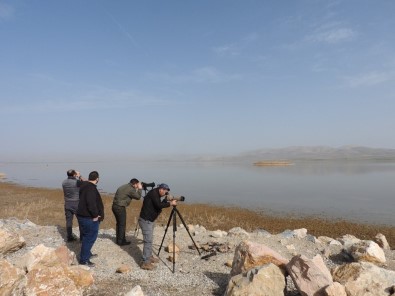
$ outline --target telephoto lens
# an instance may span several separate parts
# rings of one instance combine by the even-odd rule
[[[141,182],[143,190],[147,190],[148,187],[152,188],[155,187],[155,183],[153,182],[149,183]]]
[[[180,201],[185,201],[185,197],[183,196],[174,196],[167,192],[166,195],[165,199],[169,201],[173,200]]]

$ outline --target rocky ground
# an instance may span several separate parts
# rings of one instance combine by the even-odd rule
[[[169,227],[166,234],[164,225],[157,225],[154,234],[154,251],[157,255],[163,238],[164,242],[159,255],[160,261],[154,271],[141,270],[139,266],[142,253],[142,236],[140,230],[136,236],[132,233],[127,233],[127,239],[132,241],[131,245],[120,247],[114,243],[115,231],[111,229],[101,229],[92,251],[99,256],[92,260],[97,265],[89,270],[94,274],[95,284],[83,295],[124,295],[137,285],[140,285],[145,295],[223,295],[230,277],[230,267],[225,263],[233,261],[235,247],[245,239],[264,244],[289,259],[298,254],[302,254],[310,258],[317,254],[322,254],[329,269],[350,259],[342,255],[340,245],[325,246],[316,242],[312,236],[308,235],[303,238],[294,237],[288,231],[278,234],[270,234],[263,230],[258,230],[246,235],[242,233],[231,235],[221,231],[212,231],[196,226],[190,228],[193,242],[185,228],[179,226],[175,234],[175,241],[180,250],[173,272],[173,264],[168,260],[169,254],[166,247],[173,244],[173,227]],[[26,241],[26,246],[18,251],[5,255],[5,259],[12,263],[39,244],[54,248],[65,245],[79,256],[80,242],[66,243],[64,239],[65,235],[61,227],[51,226],[39,226],[27,221],[19,221],[15,219],[0,220],[0,224],[7,229],[17,231]],[[395,250],[385,250],[387,261],[385,268],[395,270]],[[287,282],[287,295],[299,295],[294,286],[289,276]],[[130,272],[117,274],[116,269],[122,265],[130,266]],[[198,245],[201,255],[194,246],[193,241]],[[78,236],[78,228],[73,230]],[[214,254],[213,249],[221,249]],[[205,259],[201,259],[206,255],[212,255]],[[204,252],[204,246],[210,249]]]

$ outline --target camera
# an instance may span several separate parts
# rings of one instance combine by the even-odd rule
[[[141,183],[143,190],[146,190],[144,191],[148,190],[148,186],[149,187],[152,189],[154,186],[155,188],[155,183],[153,182],[149,183],[141,182]]]
[[[174,200],[179,201],[185,201],[185,197],[183,196],[174,196],[170,194],[167,192],[165,196],[165,199],[168,201]]]

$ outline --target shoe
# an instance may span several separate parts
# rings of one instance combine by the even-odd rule
[[[142,268],[140,269],[148,270],[152,270],[156,267],[149,261],[147,262],[143,263],[145,262],[143,262],[140,267]]]
[[[89,260],[85,262],[81,262],[78,264],[90,267],[95,267],[95,263],[94,263]]]
[[[129,241],[124,241],[120,243],[117,243],[117,245],[122,246],[129,245],[132,243]]]
[[[160,260],[157,258],[153,256],[151,256],[149,260],[149,262],[155,264],[153,263],[158,263]]]
[[[98,254],[91,254],[90,259],[95,258],[99,257],[98,256]]]

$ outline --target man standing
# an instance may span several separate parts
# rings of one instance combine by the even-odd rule
[[[66,220],[67,240],[69,242],[77,241],[77,237],[73,234],[72,230],[73,224],[73,218],[78,208],[79,198],[79,192],[82,181],[84,181],[79,172],[73,169],[67,170],[67,179],[62,182],[62,186],[64,194],[64,199],[65,203],[64,207]]]
[[[99,180],[99,175],[97,171],[92,171],[89,175],[88,181],[82,183],[80,191],[80,199],[77,212],[77,216],[81,231],[82,241],[79,264],[91,267],[96,265],[89,260],[93,256],[91,250],[97,238],[99,229],[99,224],[104,218],[104,208],[101,196],[97,189],[97,184]]]
[[[143,235],[143,260],[140,268],[147,270],[152,270],[155,266],[152,264],[158,262],[158,259],[152,256],[152,248],[153,236],[154,222],[157,218],[161,212],[163,208],[177,205],[176,200],[171,200],[170,202],[165,199],[161,200],[161,199],[170,189],[167,184],[159,184],[157,188],[151,190],[144,198],[143,204],[141,209],[140,216],[138,221]]]
[[[119,187],[116,192],[114,198],[112,206],[112,211],[116,219],[116,244],[122,246],[130,244],[130,241],[126,241],[125,237],[126,223],[126,207],[130,204],[132,199],[140,200],[142,195],[142,185],[136,178],[132,178],[130,182],[126,184]]]

